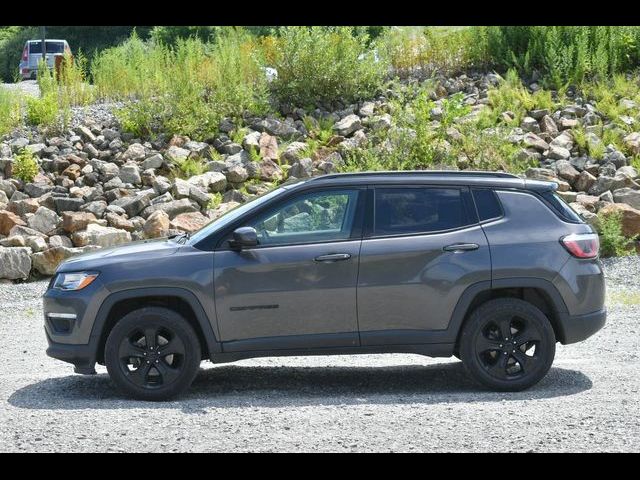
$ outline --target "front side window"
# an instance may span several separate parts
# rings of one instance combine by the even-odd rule
[[[263,214],[246,224],[256,229],[258,236],[259,245],[279,245],[344,240],[350,238],[354,221],[359,190],[331,190],[302,194]]]
[[[452,188],[422,187],[418,188],[377,188],[375,192],[375,202],[374,235],[392,235],[426,233],[454,229],[473,223],[469,218],[461,188]]]

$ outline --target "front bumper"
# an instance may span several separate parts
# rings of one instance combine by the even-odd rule
[[[96,361],[95,356],[95,346],[88,344],[63,344],[52,341],[48,333],[46,333],[47,341],[49,345],[45,353],[50,357],[70,363],[74,365],[74,372],[82,374],[96,374],[95,365]]]
[[[566,314],[560,316],[560,327],[562,332],[561,344],[567,344],[576,343],[584,340],[591,336],[601,329],[606,324],[606,307],[601,310],[583,315],[570,315]]]

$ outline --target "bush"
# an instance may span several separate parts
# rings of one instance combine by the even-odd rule
[[[600,250],[602,256],[621,256],[633,254],[635,250],[634,246],[635,238],[628,238],[623,235],[622,230],[622,216],[620,212],[615,212],[607,215],[603,215],[599,216],[598,229],[600,236]]]
[[[39,169],[37,161],[32,152],[26,149],[22,149],[15,157],[12,169],[12,175],[24,182],[31,182],[37,174]]]
[[[282,27],[279,31],[279,38],[271,41],[268,57],[278,72],[278,77],[273,82],[273,89],[280,102],[297,106],[312,106],[320,102],[332,102],[336,100],[351,102],[373,96],[381,87],[386,72],[385,61],[376,62],[372,51],[367,48],[368,35],[361,31],[356,33],[352,27]]]
[[[94,60],[93,69],[98,95],[105,98],[132,98],[137,100],[121,110],[119,116],[125,129],[138,134],[147,135],[154,131],[161,129],[169,133],[178,133],[202,140],[217,132],[220,120],[224,117],[232,117],[239,121],[244,113],[263,114],[268,110],[268,93],[265,75],[261,68],[257,41],[242,31],[227,30],[217,38],[216,44],[207,44],[196,38],[178,40],[176,46],[172,47],[157,43],[145,42],[134,36],[119,47],[105,51]]]
[[[21,123],[22,119],[22,107],[20,95],[0,87],[0,136],[9,133]]]

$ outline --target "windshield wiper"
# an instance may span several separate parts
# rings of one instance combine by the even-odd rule
[[[177,244],[178,243],[185,243],[190,237],[190,233],[185,232],[183,233],[170,235],[170,236],[166,238],[170,239],[176,239]]]

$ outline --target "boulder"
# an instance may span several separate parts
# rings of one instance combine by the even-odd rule
[[[152,213],[147,219],[143,228],[144,233],[147,238],[157,238],[167,236],[167,233],[170,227],[170,222],[169,215],[165,211],[159,210]]]
[[[122,182],[137,185],[141,183],[141,177],[139,168],[137,164],[133,164],[129,163],[124,165],[120,170],[118,175]]]
[[[619,189],[613,191],[613,198],[616,203],[624,203],[629,205],[636,209],[640,210],[640,190],[635,190],[631,188],[626,187]]]
[[[26,247],[14,247],[10,248],[0,247],[0,279],[8,279],[12,280],[21,279],[25,279],[28,277],[31,270],[32,263],[31,258],[31,249]]]
[[[131,242],[131,235],[129,232],[111,227],[106,227],[95,224],[88,224],[86,231],[75,232],[72,236],[73,245],[80,247],[91,245],[97,245],[101,247],[109,247],[125,243]]]
[[[183,213],[176,216],[170,223],[171,228],[191,233],[195,232],[211,221],[211,219],[203,215],[199,212],[191,212],[189,213]]]
[[[9,211],[0,211],[0,235],[8,235],[14,226],[26,226],[27,224],[20,217],[13,213]]]
[[[27,221],[29,228],[36,230],[46,235],[48,235],[56,230],[62,219],[53,211],[45,207],[40,206],[34,215],[30,217]]]
[[[290,168],[289,173],[289,177],[302,178],[307,178],[312,176],[313,172],[313,164],[311,158],[303,158],[297,162]]]
[[[62,215],[62,224],[63,228],[66,232],[73,233],[77,231],[84,230],[88,225],[92,223],[96,223],[97,219],[93,213],[87,212],[81,211],[83,212],[64,212]]]
[[[634,154],[640,153],[640,132],[633,132],[625,136],[623,140],[632,152]]]
[[[187,159],[190,153],[190,151],[186,149],[173,145],[166,150],[165,154],[166,158],[170,161],[179,163]]]
[[[266,118],[253,123],[250,127],[254,130],[261,132],[265,132],[271,135],[287,140],[293,140],[302,136],[300,132],[291,124],[272,118]]]
[[[278,145],[276,137],[275,137],[263,132],[259,140],[260,157],[264,159],[277,160],[279,156]]]
[[[302,158],[303,158],[304,152],[307,146],[305,142],[293,142],[287,146],[281,157],[284,160],[289,164],[293,164]]]
[[[146,153],[144,146],[138,143],[132,143],[126,150],[122,155],[122,160],[126,162],[129,161],[139,161],[145,159]]]
[[[356,114],[348,115],[335,124],[334,123],[333,129],[335,133],[341,136],[346,137],[363,128],[360,118]]]
[[[203,174],[194,176],[188,179],[189,183],[205,191],[216,192],[223,192],[227,185],[227,180],[224,174],[217,172],[207,172]]]
[[[157,153],[147,158],[142,162],[141,167],[143,171],[149,169],[158,169],[162,167],[164,162],[164,158],[161,154]]]
[[[523,142],[525,146],[530,147],[541,152],[549,150],[549,144],[537,135],[531,132],[528,133],[523,136]]]
[[[65,246],[56,246],[37,253],[32,253],[31,258],[33,269],[43,275],[54,275],[58,267],[64,260],[83,253],[98,249],[100,248],[96,246],[89,246],[81,248],[69,248]]]

